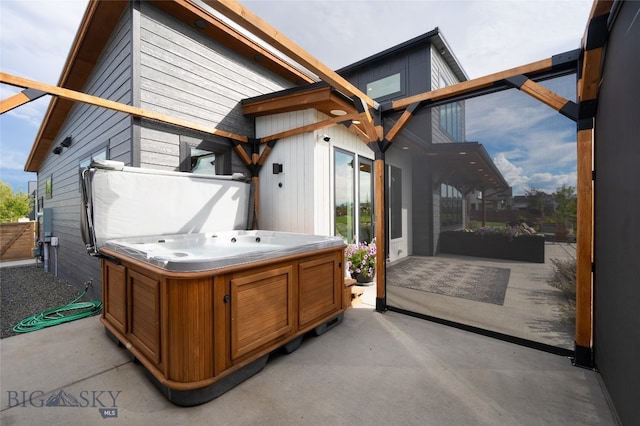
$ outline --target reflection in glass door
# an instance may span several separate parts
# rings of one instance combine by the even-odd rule
[[[364,158],[359,158],[359,191],[358,195],[359,207],[358,215],[359,231],[358,240],[361,242],[371,242],[375,236],[373,214],[374,210],[373,199],[373,186],[372,161]]]
[[[354,227],[355,221],[355,213],[354,209],[355,201],[355,178],[354,169],[355,155],[347,152],[336,149],[334,152],[334,191],[335,235],[340,236],[347,242],[353,241],[355,237],[355,231]]]

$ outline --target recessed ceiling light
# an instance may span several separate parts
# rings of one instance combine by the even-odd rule
[[[331,114],[337,116],[342,116],[347,114],[346,111],[338,109],[334,109],[330,111]]]
[[[460,155],[466,155],[467,153],[463,151],[459,152]]]
[[[410,148],[407,146],[403,146],[402,148],[403,150],[407,150]]]

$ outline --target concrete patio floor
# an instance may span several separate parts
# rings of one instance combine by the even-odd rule
[[[115,424],[155,425],[391,425],[615,425],[616,421],[610,409],[597,372],[574,367],[567,358],[478,335],[393,312],[374,313],[375,287],[367,287],[361,304],[346,313],[343,323],[318,337],[307,337],[298,350],[291,354],[275,353],[262,371],[218,398],[200,406],[185,408],[172,405],[148,380],[141,365],[132,362],[123,348],[117,348],[106,335],[97,316],[0,341],[1,365],[0,383],[2,399],[0,421],[2,425],[31,425],[52,424],[78,425]],[[77,401],[77,406],[46,406],[46,401],[53,395],[63,396],[62,401]]]

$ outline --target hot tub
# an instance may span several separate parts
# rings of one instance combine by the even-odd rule
[[[228,231],[191,234],[167,235],[125,238],[106,241],[104,247],[120,254],[128,256],[168,271],[193,272],[211,270],[265,260],[334,247],[345,247],[342,238],[259,230],[250,230],[248,231]]]
[[[321,334],[341,321],[348,301],[344,295],[343,242],[341,238],[259,230],[229,229],[210,229],[223,222],[236,223],[240,217],[248,218],[244,195],[251,193],[232,179],[219,187],[211,196],[219,200],[225,195],[229,201],[222,210],[224,217],[217,221],[214,214],[208,226],[194,227],[191,233],[161,233],[122,236],[118,225],[122,220],[137,221],[147,213],[154,217],[138,227],[127,223],[129,230],[144,228],[145,232],[162,230],[162,214],[132,209],[131,205],[146,206],[145,202],[128,203],[121,191],[101,180],[122,181],[122,175],[114,179],[109,174],[129,172],[125,169],[107,171],[97,169],[84,176],[86,191],[93,201],[85,204],[89,252],[101,257],[103,310],[101,321],[110,337],[129,351],[143,366],[154,384],[176,405],[194,405],[209,401],[262,369],[273,351],[283,347],[286,352],[294,351],[307,333]],[[158,179],[183,177],[164,173],[148,181],[146,172],[142,174],[151,187],[138,182],[139,172],[131,171],[134,182],[126,182],[126,186],[158,194]],[[194,216],[203,217],[202,205],[215,210],[215,204],[207,202],[207,181],[201,181]],[[108,188],[110,204],[99,200],[96,187]],[[163,189],[164,200],[154,200],[155,206],[175,206]],[[98,228],[97,223],[108,224],[106,231]],[[167,227],[179,228],[183,225],[175,223]]]

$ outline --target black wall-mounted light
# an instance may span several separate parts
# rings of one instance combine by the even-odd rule
[[[61,146],[67,148],[71,146],[72,142],[72,138],[71,136],[67,136],[61,143]]]
[[[279,163],[273,163],[272,168],[273,166],[273,174],[278,174],[283,172],[283,164]]]
[[[54,152],[52,153],[58,155],[62,152],[63,148],[60,146],[58,146],[54,148],[52,152]]]

